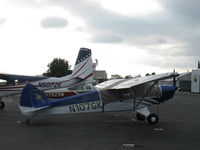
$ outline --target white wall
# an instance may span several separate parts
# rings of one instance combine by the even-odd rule
[[[191,82],[191,92],[198,93],[200,93],[200,69],[194,69],[193,71],[192,69]]]

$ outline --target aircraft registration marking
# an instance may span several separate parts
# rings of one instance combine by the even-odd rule
[[[61,83],[62,82],[39,82],[39,83],[38,87],[41,88],[56,88],[60,87]]]
[[[64,92],[45,92],[45,96],[50,97],[64,97]]]
[[[81,112],[93,110],[97,110],[101,108],[100,101],[93,101],[95,102],[90,102],[77,104],[73,105],[69,105],[69,110],[71,113],[76,112]]]

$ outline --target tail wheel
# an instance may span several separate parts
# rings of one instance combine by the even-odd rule
[[[145,116],[139,113],[136,113],[136,116],[137,120],[142,121],[146,120],[145,119]]]
[[[158,116],[156,114],[152,113],[147,117],[147,120],[150,125],[151,124],[155,125],[159,120]]]
[[[5,103],[2,101],[0,101],[0,109],[3,109],[5,107]]]

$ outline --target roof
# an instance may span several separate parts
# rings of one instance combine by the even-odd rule
[[[182,73],[177,77],[178,79],[188,75],[191,75],[191,72],[184,72],[186,73]]]

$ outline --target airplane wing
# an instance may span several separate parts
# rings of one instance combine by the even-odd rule
[[[0,74],[0,79],[4,80],[8,80],[9,78],[7,74]]]
[[[155,75],[147,76],[139,78],[131,79],[119,79],[109,80],[102,83],[96,86],[96,88],[101,90],[108,89],[127,89],[132,87],[135,86],[150,82],[162,80],[175,77],[179,75],[179,74],[173,72],[171,73],[164,73]]]
[[[34,76],[30,76],[20,75],[10,74],[6,74],[0,73],[0,79],[6,80],[7,82],[7,84],[14,84],[16,79],[17,81],[18,79],[19,84],[20,83],[28,81],[33,81],[40,80],[48,78],[49,77]]]

